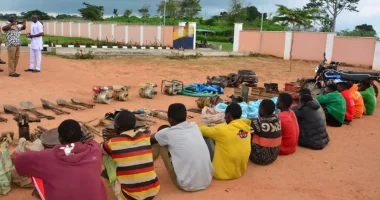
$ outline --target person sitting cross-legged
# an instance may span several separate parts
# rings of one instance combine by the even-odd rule
[[[349,91],[351,95],[353,100],[354,100],[355,108],[355,113],[354,118],[359,119],[357,118],[361,118],[364,113],[364,101],[362,96],[358,90],[359,89],[358,84],[353,84],[349,82],[348,83]]]
[[[192,122],[186,122],[187,114],[186,108],[183,104],[177,103],[169,105],[168,114],[168,119],[171,127],[166,128],[160,127],[157,133],[151,135],[151,143],[153,144],[157,143],[161,146],[160,153],[169,174],[173,182],[182,190],[192,192],[206,189],[211,183],[214,172],[208,148],[196,123]]]
[[[337,90],[337,85],[334,83],[332,83],[327,85],[325,90],[326,94],[317,96],[316,99],[322,107],[325,112],[326,120],[327,125],[334,127],[340,127],[342,126],[345,119],[346,109],[346,102],[344,98]]]
[[[300,104],[292,108],[294,112],[297,117],[300,132],[298,141],[298,145],[302,147],[309,148],[315,150],[320,150],[324,148],[328,144],[330,140],[326,128],[326,121],[324,112],[319,103],[312,97],[310,93],[303,94],[300,98]]]
[[[59,139],[62,145],[57,145],[52,149],[48,149],[40,151],[28,151],[19,155],[14,161],[15,168],[20,175],[31,176],[36,184],[36,187],[42,199],[53,200],[82,200],[86,199],[97,200],[106,200],[107,197],[105,188],[100,176],[102,165],[102,150],[99,144],[92,140],[84,143],[80,142],[84,135],[78,122],[74,120],[65,120],[59,125],[58,129]]]
[[[288,155],[293,153],[296,151],[296,147],[298,142],[299,132],[299,126],[298,124],[296,115],[294,113],[290,108],[293,102],[293,99],[291,95],[287,93],[281,93],[278,98],[277,104],[276,107],[282,111],[277,115],[280,119],[281,123],[281,131],[282,139],[280,151],[280,155]]]
[[[250,120],[244,119],[240,119],[242,114],[242,110],[239,104],[233,103],[226,108],[225,115],[225,119],[226,123],[211,127],[201,125],[199,127],[204,137],[210,138],[215,141],[215,148],[213,160],[213,164],[215,172],[214,178],[224,180],[238,179],[245,174],[251,149],[250,144],[251,139],[250,130]]]
[[[150,140],[150,133],[149,129],[141,128],[136,128],[136,117],[132,112],[125,110],[118,112],[114,121],[114,124],[117,136],[108,140],[103,143],[103,148],[106,153],[112,157],[112,159],[116,165],[116,169],[110,170],[112,168],[105,165],[110,180],[116,176],[116,181],[112,184],[115,195],[118,199],[148,200],[154,198],[160,190],[160,184],[154,169],[152,150]],[[110,174],[112,170],[113,174]]]
[[[370,81],[366,80],[360,83],[359,88],[360,94],[362,95],[364,102],[365,107],[365,111],[364,114],[367,115],[372,115],[374,112],[376,108],[376,97],[375,93],[374,88],[375,87],[371,86]]]
[[[281,126],[280,119],[274,113],[275,109],[275,105],[273,101],[268,99],[264,99],[261,103],[259,107],[259,118],[253,119],[251,125],[252,129],[252,141],[250,159],[253,163],[261,165],[267,165],[273,163],[277,158],[279,154],[282,140],[281,135]]]

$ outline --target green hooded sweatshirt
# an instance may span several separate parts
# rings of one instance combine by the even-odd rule
[[[316,98],[316,99],[322,106],[327,108],[327,110],[334,118],[342,123],[344,122],[346,111],[346,102],[343,96],[337,91],[322,95],[318,95]]]
[[[374,113],[376,106],[376,99],[374,90],[373,86],[371,86],[364,91],[360,91],[361,96],[362,95],[364,102],[366,110],[365,111],[365,115],[372,115]]]

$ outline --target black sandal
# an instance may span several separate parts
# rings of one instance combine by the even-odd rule
[[[26,69],[25,72],[34,72],[34,70],[32,69]]]

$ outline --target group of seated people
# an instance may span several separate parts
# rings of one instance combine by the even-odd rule
[[[151,133],[147,128],[136,128],[136,118],[133,113],[125,110],[118,113],[114,122],[117,136],[106,141],[101,146],[93,142],[81,143],[82,132],[79,123],[73,120],[65,120],[58,128],[61,144],[52,149],[39,152],[26,152],[17,157],[14,163],[18,172],[23,175],[42,179],[44,183],[44,196],[46,200],[81,199],[105,200],[107,195],[103,184],[100,178],[103,163],[105,169],[102,173],[108,179],[117,199],[130,199],[134,200],[153,199],[160,190],[160,184],[154,168],[154,160],[157,155],[161,155],[169,175],[176,186],[182,190],[190,192],[204,190],[210,185],[213,178],[223,180],[230,180],[239,178],[245,174],[249,160],[258,165],[267,165],[274,162],[279,155],[287,155],[295,153],[297,145],[316,150],[322,150],[329,142],[329,137],[325,125],[340,126],[345,122],[349,122],[354,118],[360,118],[364,114],[369,115],[373,113],[376,103],[372,86],[362,83],[358,93],[358,86],[339,82],[338,86],[333,84],[327,86],[326,94],[317,96],[314,100],[310,90],[304,88],[300,92],[300,101],[299,105],[294,105],[292,96],[287,93],[281,93],[276,104],[271,100],[266,99],[261,102],[259,109],[259,117],[254,119],[241,119],[242,110],[239,104],[231,103],[225,111],[225,123],[210,127],[186,121],[187,117],[187,111],[185,105],[178,103],[170,105],[168,111],[168,119],[170,126],[161,126],[156,133]],[[276,108],[281,111],[275,115]],[[107,158],[113,162],[106,162]]]

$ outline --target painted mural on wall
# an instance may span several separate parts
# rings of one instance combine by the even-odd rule
[[[173,48],[177,49],[181,48],[186,49],[193,49],[194,47],[194,27],[186,26],[174,26],[173,29]]]

